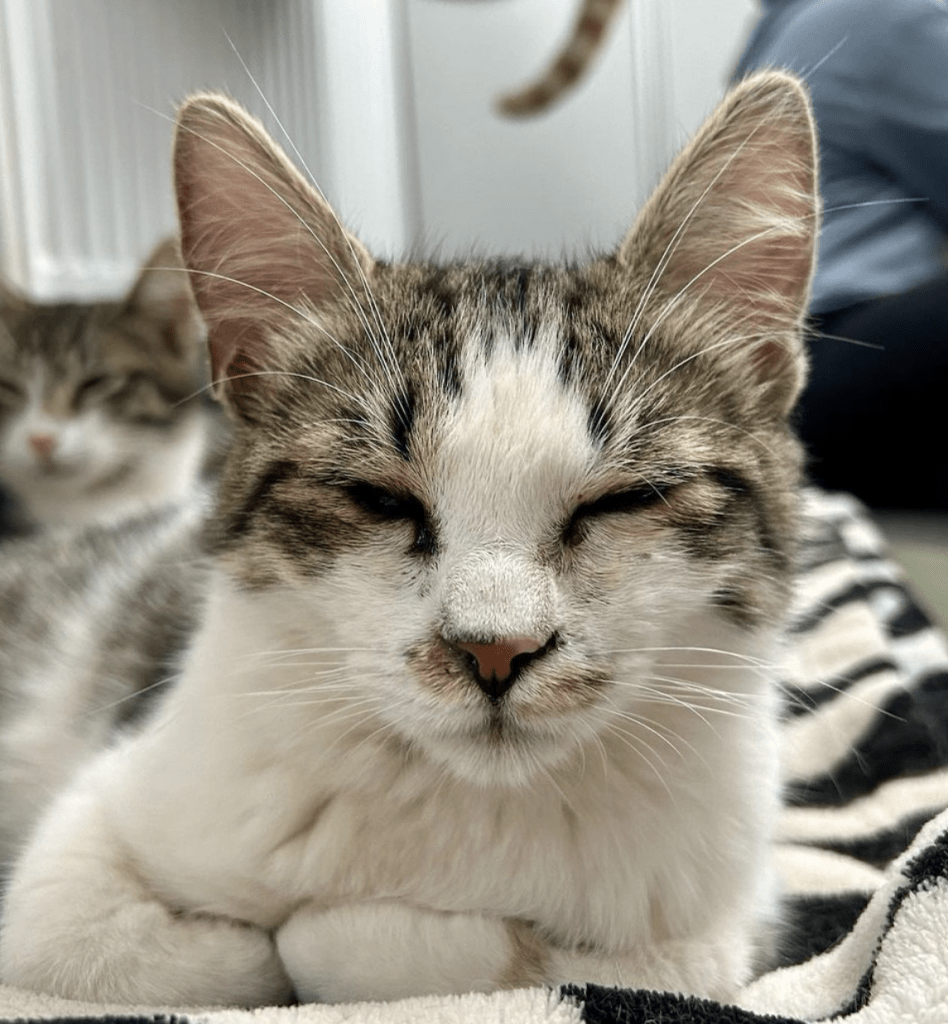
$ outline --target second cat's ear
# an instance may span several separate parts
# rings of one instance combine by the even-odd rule
[[[323,197],[308,183],[266,133],[262,125],[229,99],[216,94],[202,94],[189,99],[179,111],[174,152],[174,165],[184,261],[190,272],[193,290],[206,323],[215,390],[238,416],[252,419],[257,397],[268,389],[267,374],[279,373],[281,327],[318,318],[321,307],[337,302],[358,301],[374,262],[358,241],[344,230]]]
[[[124,303],[124,312],[141,315],[162,328],[159,334],[169,354],[176,358],[191,359],[204,341],[205,334],[202,320],[196,306],[188,274],[184,266],[176,238],[166,238],[159,243],[143,263],[138,277],[129,292]]]
[[[780,415],[789,411],[802,387],[805,371],[802,331],[814,266],[819,224],[815,128],[806,91],[791,75],[768,71],[745,80],[728,95],[673,164],[642,211],[619,251],[619,263],[637,276],[645,274],[643,308],[648,309],[646,320],[671,332],[696,333],[693,324],[700,318],[705,338],[716,322],[731,336],[718,341],[719,355],[766,397],[768,406]]]
[[[24,295],[7,282],[0,278],[0,312],[9,315],[21,314],[29,309],[30,304]]]

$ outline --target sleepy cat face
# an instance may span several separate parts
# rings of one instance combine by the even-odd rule
[[[769,627],[785,601],[798,453],[778,414],[763,418],[740,370],[702,350],[706,343],[656,335],[615,359],[636,298],[607,266],[588,273],[488,266],[457,271],[378,268],[372,286],[386,341],[369,342],[361,317],[336,316],[332,331],[348,353],[313,357],[310,349],[240,402],[255,416],[239,439],[242,455],[225,474],[219,528],[219,548],[230,573],[264,605],[270,590],[287,588],[298,596],[308,662],[315,642],[345,652],[321,666],[344,664],[345,687],[370,731],[381,726],[457,773],[482,781],[519,781],[569,755],[592,734],[624,728],[627,715],[649,718],[659,688],[688,700],[688,661],[707,666],[716,650],[747,650],[748,637]],[[758,680],[745,669],[749,692]],[[620,382],[636,375],[634,391]],[[682,644],[704,649],[684,655]]]
[[[324,666],[300,682],[312,699],[292,705],[294,715],[325,714],[325,701],[336,701],[352,728],[385,735],[462,777],[485,783],[517,783],[560,762],[591,736],[637,745],[661,761],[666,725],[649,724],[694,699],[696,680],[727,667],[728,700],[756,693],[755,642],[778,621],[788,590],[799,453],[786,419],[802,379],[800,328],[811,270],[815,223],[812,141],[806,103],[792,81],[776,74],[743,91],[680,159],[616,255],[574,269],[493,263],[439,267],[374,262],[251,119],[221,97],[199,97],[184,108],[176,151],[183,249],[209,330],[214,375],[237,430],[221,490],[216,545],[224,569],[250,600],[276,591],[293,594],[292,633],[302,654]]]
[[[101,307],[60,306],[39,311],[26,322],[17,323],[15,336],[9,340],[0,385],[0,400],[4,417],[4,467],[8,481],[45,480],[71,481],[80,489],[117,474],[133,455],[125,425],[131,405],[141,406],[144,388],[110,369],[109,361],[95,349],[108,346],[109,317]]]
[[[173,245],[165,243],[152,254],[138,281],[124,302],[36,304],[11,294],[4,295],[0,307],[0,482],[37,515],[51,504],[72,502],[119,487],[180,440],[195,412],[194,394],[203,384],[202,329]]]

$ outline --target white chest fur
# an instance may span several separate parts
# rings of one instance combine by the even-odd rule
[[[734,889],[766,888],[766,865],[759,853],[773,814],[775,750],[769,701],[758,696],[753,716],[717,717],[710,726],[682,707],[668,709],[667,739],[645,749],[618,731],[580,746],[561,764],[524,786],[481,785],[453,778],[393,736],[357,695],[338,691],[340,675],[325,665],[348,660],[337,639],[294,594],[270,602],[270,615],[262,618],[254,602],[221,585],[182,684],[152,729],[113,753],[111,765],[97,770],[122,841],[171,905],[243,919],[268,928],[280,924],[302,900],[325,906],[369,900],[396,900],[445,911],[484,913],[534,922],[563,944],[587,943],[618,951],[644,940],[692,933],[734,902]],[[288,649],[314,651],[308,660],[333,682],[300,688],[301,658],[282,655]],[[739,690],[748,690],[750,673],[738,667]],[[759,888],[747,875],[761,865]]]

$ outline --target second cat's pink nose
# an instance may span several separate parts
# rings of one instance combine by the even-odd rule
[[[532,637],[515,637],[502,639],[492,643],[458,642],[455,647],[472,655],[477,663],[479,678],[488,681],[496,680],[502,682],[506,681],[512,674],[512,661],[519,655],[536,653],[543,645],[545,641]]]
[[[54,452],[56,444],[55,439],[49,434],[39,433],[29,434],[28,441],[29,445],[36,455],[43,460],[49,460]]]

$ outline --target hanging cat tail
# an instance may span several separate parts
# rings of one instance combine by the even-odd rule
[[[216,393],[237,416],[253,419],[255,397],[283,367],[279,342],[287,326],[318,321],[321,307],[346,300],[365,285],[374,263],[359,241],[343,229],[329,205],[269,137],[261,123],[224,95],[208,93],[191,97],[179,110],[174,150],[174,166],[183,258],[190,273],[195,297],[207,324],[212,374]]]
[[[618,13],[622,0],[583,0],[569,36],[559,52],[540,77],[525,87],[500,96],[495,103],[499,112],[510,117],[532,116],[543,112],[562,99],[590,69],[601,52],[606,36]]]
[[[807,91],[795,77],[781,72],[765,72],[748,78],[728,94],[688,146],[679,155],[643,209],[619,251],[620,265],[658,268],[642,302],[651,310],[647,319],[663,321],[663,330],[686,333],[696,314],[721,325],[721,333],[734,339],[722,348],[724,359],[767,399],[761,405],[785,416],[803,387],[806,367],[803,330],[815,265],[819,218],[816,130]]]

